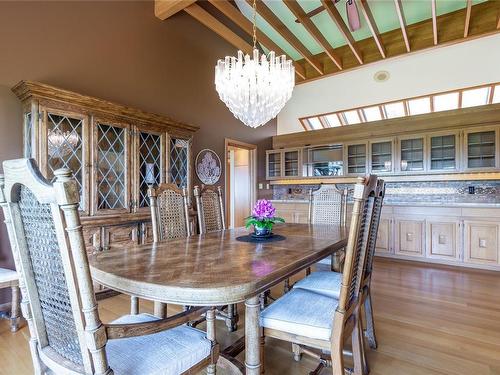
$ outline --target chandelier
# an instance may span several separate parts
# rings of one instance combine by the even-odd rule
[[[227,56],[223,59],[218,60],[215,70],[215,86],[220,98],[233,114],[237,118],[246,125],[255,128],[262,125],[275,118],[290,98],[295,84],[295,70],[291,60],[287,60],[285,55],[277,56],[273,50],[268,55],[260,54],[257,48],[256,27],[256,0],[253,1],[253,56],[244,55],[242,51],[238,51],[237,57]]]

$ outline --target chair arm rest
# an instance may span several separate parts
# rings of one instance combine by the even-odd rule
[[[198,317],[212,307],[193,307],[181,313],[159,320],[148,322],[125,324],[105,324],[106,333],[108,339],[117,339],[121,338],[142,336],[157,333],[184,324]]]

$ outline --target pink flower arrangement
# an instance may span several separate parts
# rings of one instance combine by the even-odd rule
[[[253,225],[256,232],[264,231],[268,234],[272,229],[273,225],[278,222],[284,223],[284,219],[275,216],[276,210],[270,201],[263,199],[256,202],[252,211],[252,216],[246,217],[246,226],[247,228]]]
[[[266,219],[270,219],[274,218],[276,210],[273,206],[271,202],[265,199],[261,199],[256,202],[253,209],[252,214],[253,217],[259,219],[259,220]]]

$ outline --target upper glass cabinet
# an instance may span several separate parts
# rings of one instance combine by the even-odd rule
[[[391,172],[393,168],[393,140],[387,140],[389,141],[374,142],[370,144],[371,154],[370,152],[371,162],[371,170],[374,172]]]
[[[163,173],[162,150],[162,135],[144,131],[139,131],[138,145],[139,193],[137,199],[139,208],[148,207],[150,206],[150,201],[148,195],[148,189],[152,186],[157,186],[163,181],[162,177]]]
[[[189,160],[190,142],[188,139],[176,138],[171,137],[169,144],[170,151],[169,154],[169,166],[170,170],[169,177],[169,182],[174,184],[180,188],[189,188]]]
[[[430,136],[430,162],[429,166],[430,170],[439,170],[448,171],[457,169],[457,134],[446,134],[444,135],[440,135]]]
[[[267,174],[268,178],[277,178],[281,177],[281,172],[282,152],[280,151],[269,151],[271,152],[267,152]]]
[[[307,176],[315,177],[326,176],[343,176],[343,144],[332,144],[332,145],[313,147],[304,150],[305,158],[304,164],[307,172]]]
[[[422,171],[425,169],[424,162],[424,137],[420,137],[416,138],[400,139],[400,170],[404,172],[411,171]]]
[[[284,166],[284,175],[287,177],[295,177],[300,175],[299,169],[301,164],[300,155],[300,150],[292,150],[283,152]]]
[[[366,152],[367,147],[366,142],[362,144],[352,144],[347,146],[347,170],[348,174],[365,174],[367,171],[367,150]]]
[[[495,168],[497,165],[497,150],[496,131],[494,130],[478,131],[469,131],[465,133],[466,137],[466,164],[468,169],[489,168]]]

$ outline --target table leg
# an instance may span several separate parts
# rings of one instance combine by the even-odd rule
[[[245,315],[245,359],[246,375],[259,375],[260,373],[261,362],[260,353],[260,324],[259,320],[260,316],[260,305],[259,296],[254,296],[245,301],[246,312]]]

